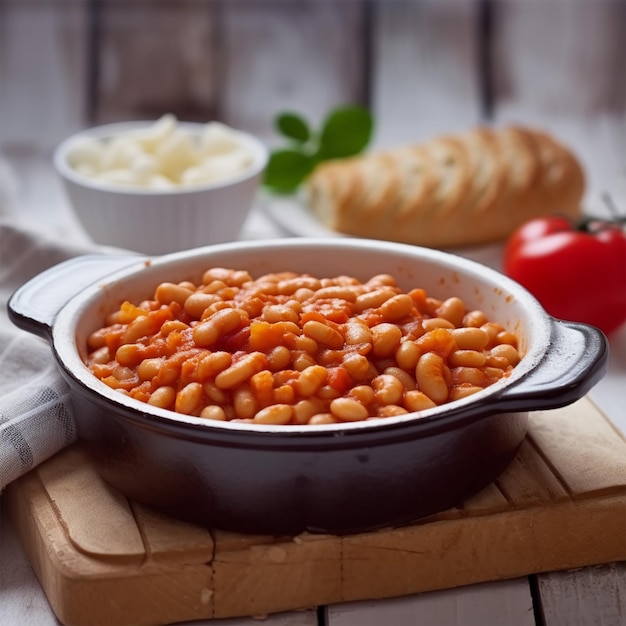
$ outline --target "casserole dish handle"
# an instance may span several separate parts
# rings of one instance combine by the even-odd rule
[[[16,326],[49,340],[53,323],[58,313],[69,300],[85,288],[116,271],[139,261],[142,257],[138,255],[113,255],[91,254],[72,258],[53,266],[30,279],[16,290],[9,299],[7,306],[9,318]]]
[[[604,377],[608,367],[609,344],[606,337],[599,329],[587,324],[553,319],[550,346],[542,360],[517,384],[504,390],[497,403],[499,409],[516,410],[551,409],[568,405],[583,397],[592,387]]]

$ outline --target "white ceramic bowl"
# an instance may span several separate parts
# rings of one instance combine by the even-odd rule
[[[155,189],[117,185],[90,178],[76,171],[70,164],[68,158],[74,148],[87,138],[104,139],[114,137],[131,130],[149,127],[155,122],[144,121],[109,124],[82,131],[63,141],[54,152],[53,161],[76,217],[88,235],[97,243],[149,254],[162,254],[190,249],[210,244],[232,241],[237,238],[254,202],[268,158],[268,150],[263,143],[251,135],[240,131],[233,131],[242,144],[252,155],[252,164],[239,174],[223,182],[186,187],[179,186],[171,189]],[[178,128],[198,135],[206,124],[178,121]]]

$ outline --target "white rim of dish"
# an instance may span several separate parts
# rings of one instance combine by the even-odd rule
[[[185,186],[178,186],[171,189],[154,189],[101,182],[80,174],[68,164],[67,157],[72,146],[83,139],[102,139],[111,138],[119,133],[134,129],[144,128],[153,125],[155,121],[142,120],[107,124],[86,129],[68,137],[57,146],[53,154],[53,164],[60,175],[73,183],[87,188],[109,192],[136,195],[169,195],[196,194],[210,190],[224,188],[255,177],[261,173],[265,168],[269,159],[269,150],[261,140],[246,132],[231,128],[232,132],[253,152],[253,164],[237,175],[220,182]],[[206,126],[206,123],[177,121],[177,126],[193,133],[199,131]]]
[[[237,250],[274,251],[278,248],[303,247],[313,250],[329,247],[354,249],[358,251],[377,250],[384,252],[394,249],[407,254],[407,258],[421,258],[439,263],[445,268],[482,278],[485,284],[503,289],[523,304],[529,316],[535,320],[533,338],[524,357],[508,378],[500,380],[476,394],[420,412],[377,420],[338,424],[297,426],[261,425],[224,422],[199,422],[197,418],[150,406],[143,402],[119,394],[92,375],[82,360],[73,342],[75,326],[85,308],[102,289],[101,282],[94,283],[69,300],[60,311],[53,329],[53,341],[62,365],[73,378],[87,389],[103,398],[125,407],[170,423],[187,424],[199,429],[234,431],[253,433],[282,433],[292,435],[332,433],[351,431],[384,430],[415,421],[429,421],[445,416],[450,408],[458,409],[497,395],[505,388],[513,385],[527,374],[540,362],[549,346],[550,319],[536,299],[522,287],[497,271],[482,264],[446,252],[402,244],[356,239],[282,238],[284,239],[219,244],[204,248],[151,258],[151,266],[164,266],[177,262]],[[114,288],[115,283],[139,272],[145,260],[141,258],[137,262],[106,277],[108,286]]]

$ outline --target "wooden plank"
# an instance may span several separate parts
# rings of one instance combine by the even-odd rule
[[[54,625],[58,624],[51,607],[34,576],[33,569],[29,560],[19,544],[17,536],[9,519],[6,495],[0,497],[0,623],[9,626],[15,625],[26,626],[41,626],[45,624]]]
[[[96,23],[94,34],[97,51],[95,95],[95,122],[102,123],[121,120],[144,119],[155,119],[168,112],[174,113],[181,119],[192,121],[207,121],[214,117],[216,92],[220,87],[216,82],[218,71],[214,49],[214,23],[211,8],[215,3],[191,0],[181,0],[177,2],[105,2],[97,4],[92,16]]]
[[[47,153],[60,141],[83,126],[85,122],[86,102],[84,87],[86,72],[86,23],[85,14],[87,3],[52,0],[46,2],[0,2],[0,74],[3,78],[0,93],[0,109],[2,113],[2,123],[0,127],[0,150],[14,150],[35,149]]]
[[[333,605],[326,608],[326,626],[379,626],[383,624],[389,624],[405,626],[423,624],[430,626],[534,626],[535,622],[531,595],[527,579],[522,578],[492,583],[468,586],[451,590],[445,590],[390,600],[381,600],[374,602],[358,602]]]
[[[587,175],[587,192],[584,200],[587,211],[597,215],[609,214],[601,194],[610,192],[618,206],[626,201],[626,179],[623,168],[626,139],[626,97],[624,86],[626,63],[623,43],[626,39],[626,5],[620,0],[573,0],[569,2],[492,2],[494,9],[493,48],[490,55],[493,69],[495,119],[500,123],[511,122],[526,123],[547,129],[569,145],[581,160]]]
[[[545,626],[616,626],[624,623],[626,612],[626,563],[622,562],[567,572],[542,574],[537,577],[542,612]]]
[[[416,2],[412,0],[401,0],[392,2],[376,2],[372,22],[374,31],[372,46],[373,69],[372,76],[372,104],[378,122],[377,145],[386,146],[426,140],[437,134],[467,130],[481,120],[479,54],[479,34],[476,30],[478,2],[461,0]]]
[[[271,143],[279,142],[273,124],[274,116],[281,111],[294,110],[305,115],[316,127],[330,108],[341,104],[365,102],[368,70],[365,1],[337,2],[265,0],[261,2],[225,2],[221,5],[218,29],[220,33],[219,58],[220,84],[219,117],[236,127],[245,129],[266,139]]]

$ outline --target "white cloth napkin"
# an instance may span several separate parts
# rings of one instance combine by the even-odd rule
[[[70,257],[94,250],[78,243],[66,243],[55,240],[37,225],[0,215],[0,492],[11,482],[74,441],[76,434],[69,396],[69,388],[58,371],[49,345],[45,340],[18,329],[8,319],[6,305],[13,291],[27,280],[45,269]]]

